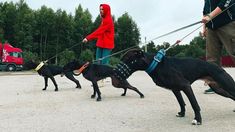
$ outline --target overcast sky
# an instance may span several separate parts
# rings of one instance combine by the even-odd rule
[[[67,13],[71,13],[74,15],[75,10],[80,3],[84,9],[88,9],[92,15],[93,21],[99,13],[99,5],[102,3],[108,3],[111,7],[111,13],[117,18],[126,12],[127,12],[137,24],[141,34],[141,39],[143,43],[145,36],[148,41],[161,35],[182,27],[193,23],[201,20],[204,0],[25,0],[29,7],[33,9],[39,9],[42,5],[46,5],[46,6],[55,10],[60,9],[67,11]],[[165,37],[155,40],[156,43],[169,42],[173,44],[176,40],[181,39],[196,28],[200,26],[200,24],[193,27],[187,29]],[[182,44],[189,43],[194,37],[198,35],[201,29],[199,29],[183,41]],[[19,0],[0,0],[1,2],[10,1],[16,2]]]

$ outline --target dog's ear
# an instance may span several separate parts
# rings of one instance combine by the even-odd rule
[[[144,56],[144,52],[143,51],[139,49],[140,50],[137,50],[135,51],[135,55],[138,57],[143,57]]]

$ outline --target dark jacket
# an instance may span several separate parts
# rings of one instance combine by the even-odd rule
[[[209,14],[211,12],[217,7],[219,7],[222,11],[225,10],[224,12],[217,16],[211,21],[206,24],[206,28],[207,27],[211,29],[216,29],[225,25],[235,20],[235,0],[205,0],[205,3],[203,11],[203,15]],[[227,8],[231,5],[232,5],[228,10]]]

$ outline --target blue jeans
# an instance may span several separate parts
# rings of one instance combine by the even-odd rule
[[[100,58],[105,57],[109,55],[110,55],[112,50],[108,49],[102,48],[97,47],[96,52],[96,60],[98,60]],[[107,65],[109,64],[109,58],[111,57],[106,57],[108,58],[103,59],[100,61],[99,61],[95,63]]]

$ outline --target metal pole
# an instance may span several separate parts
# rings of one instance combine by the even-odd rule
[[[147,41],[145,36],[145,45],[146,43],[145,48],[145,52],[147,52],[147,43],[146,45]]]

